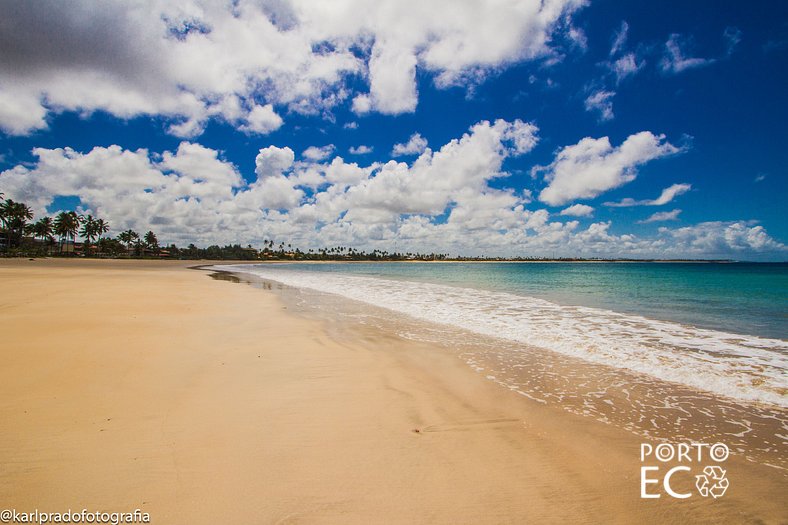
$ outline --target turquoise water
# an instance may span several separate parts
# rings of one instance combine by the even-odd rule
[[[788,407],[788,344],[786,326],[788,307],[788,264],[573,263],[356,263],[352,264],[255,264],[224,267],[304,290],[352,300],[372,317],[381,309],[428,324],[416,335],[438,341],[456,340],[458,331],[501,341],[512,359],[533,354],[535,349],[639,374],[744,401],[753,401]],[[327,303],[326,308],[342,310],[342,303]]]
[[[505,292],[544,299],[563,305],[587,306],[729,332],[781,339],[788,339],[788,264],[781,263],[498,263],[359,263],[355,264],[294,264],[280,267],[284,270],[293,270],[361,275],[380,278],[424,282]]]

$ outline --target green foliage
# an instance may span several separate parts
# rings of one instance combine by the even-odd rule
[[[21,245],[28,223],[33,217],[32,211],[28,206],[23,203],[16,202],[10,199],[4,200],[0,205],[0,219],[4,232],[4,243],[10,249],[17,248]]]
[[[34,213],[24,204],[4,199],[0,192],[0,249],[4,249],[4,255],[37,256],[51,255],[51,246],[56,235],[59,239],[59,254],[75,255],[79,249],[76,240],[78,235],[84,239],[81,256],[138,257],[163,257],[186,259],[245,260],[271,259],[278,260],[442,260],[446,258],[446,254],[393,253],[377,250],[368,253],[349,247],[338,247],[311,249],[305,252],[285,241],[263,240],[263,250],[258,250],[249,245],[243,247],[239,244],[221,246],[213,245],[206,248],[199,248],[192,244],[182,249],[173,244],[162,249],[154,231],[147,231],[142,238],[138,233],[130,229],[120,232],[115,239],[102,237],[110,228],[106,220],[89,215],[82,216],[73,211],[62,211],[54,218],[44,217],[29,225]]]

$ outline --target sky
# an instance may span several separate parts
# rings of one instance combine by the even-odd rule
[[[154,230],[163,244],[261,244],[269,239],[306,249],[332,246],[471,255],[694,258],[788,261],[788,224],[784,207],[788,192],[788,2],[695,1],[625,2],[606,0],[326,0],[158,0],[108,1],[6,0],[0,6],[0,193],[32,206],[37,218],[70,209],[108,219],[112,232]]]

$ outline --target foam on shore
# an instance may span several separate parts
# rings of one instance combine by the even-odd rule
[[[216,268],[247,273],[295,287],[333,294],[411,316],[420,320],[520,343],[524,352],[529,346],[542,348],[589,362],[627,370],[743,401],[767,403],[788,408],[788,343],[782,340],[715,331],[596,308],[560,305],[541,299],[501,292],[343,274],[320,273],[279,268],[267,265],[234,265]]]

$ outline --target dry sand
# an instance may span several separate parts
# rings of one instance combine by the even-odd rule
[[[787,521],[785,476],[775,470],[734,458],[726,463],[732,488],[721,499],[639,499],[639,438],[620,429],[529,401],[483,379],[458,359],[438,349],[357,327],[338,338],[321,323],[291,314],[273,293],[212,278],[182,262],[0,260],[0,508],[48,511],[82,510],[120,511],[145,510],[156,524],[349,523],[778,523]]]

